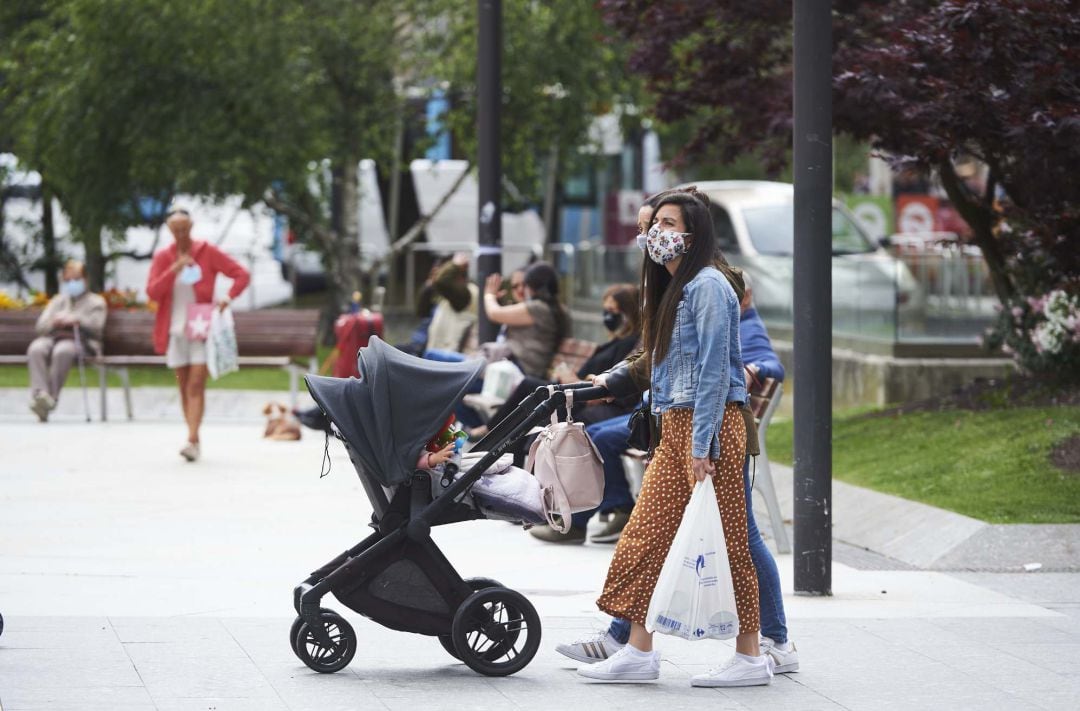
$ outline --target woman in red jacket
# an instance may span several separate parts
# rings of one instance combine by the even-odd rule
[[[174,210],[168,214],[166,223],[174,237],[174,243],[154,254],[146,289],[148,297],[158,304],[153,336],[155,352],[166,355],[166,366],[175,370],[184,414],[188,429],[188,441],[179,454],[190,462],[200,457],[199,428],[203,419],[207,373],[205,340],[188,338],[188,305],[213,302],[216,278],[219,273],[234,280],[227,297],[216,302],[222,310],[246,288],[251,278],[246,269],[208,242],[193,240],[191,235],[192,221],[187,210]],[[208,330],[208,323],[197,317],[191,324],[196,330],[204,326]]]

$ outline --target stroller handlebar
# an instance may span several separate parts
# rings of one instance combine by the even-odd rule
[[[574,390],[574,402],[584,402],[606,398],[612,396],[606,388],[598,386],[594,386],[591,382],[584,381],[564,385],[556,386],[556,390]]]

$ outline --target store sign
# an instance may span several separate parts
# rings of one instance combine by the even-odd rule
[[[844,202],[854,215],[863,229],[872,237],[877,238],[885,236],[892,232],[893,218],[893,209],[891,199],[885,196],[857,195],[849,195],[844,197]]]
[[[897,232],[902,233],[926,233],[940,230],[937,219],[939,207],[939,199],[928,195],[912,194],[901,194],[896,198]]]

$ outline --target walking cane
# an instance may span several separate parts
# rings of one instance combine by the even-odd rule
[[[84,408],[86,422],[91,422],[90,408],[89,404],[85,373],[85,362],[84,353],[80,330],[78,323],[76,323],[73,328],[74,332],[74,339],[77,352],[77,360],[81,387],[83,392]]]

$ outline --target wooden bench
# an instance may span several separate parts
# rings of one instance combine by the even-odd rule
[[[750,383],[750,409],[754,415],[757,426],[760,453],[755,462],[754,488],[758,489],[765,500],[778,553],[790,553],[791,547],[784,523],[771,473],[766,447],[766,434],[769,424],[782,397],[783,391],[782,382],[769,378],[761,382]],[[632,495],[636,499],[641,487],[647,453],[640,450],[631,448],[626,450],[621,457]]]
[[[240,367],[271,367],[285,369],[289,374],[291,403],[295,406],[298,396],[300,374],[316,370],[316,338],[319,316],[318,310],[267,309],[255,311],[236,311],[234,315]],[[165,366],[165,357],[154,353],[152,341],[154,314],[147,311],[110,310],[107,317],[103,344],[104,356],[87,358],[86,363],[97,368],[99,377],[101,420],[107,421],[107,375],[110,370],[119,376],[123,388],[127,418],[133,420],[129,368],[135,366]],[[40,310],[0,311],[0,364],[27,364],[26,349],[37,335],[35,326]]]
[[[565,363],[572,372],[576,373],[595,352],[598,346],[594,342],[565,337],[560,343],[552,360],[552,369],[560,363]]]

